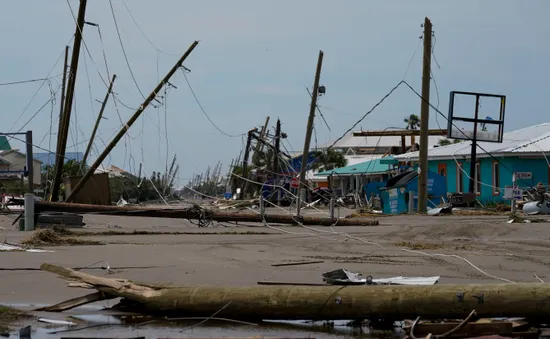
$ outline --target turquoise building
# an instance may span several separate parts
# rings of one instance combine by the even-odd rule
[[[504,186],[512,186],[513,173],[516,173],[516,183],[520,188],[527,189],[532,188],[540,182],[548,187],[550,180],[550,131],[550,123],[545,123],[505,133],[504,134],[502,143],[478,142],[476,172],[474,176],[475,182],[475,192],[482,203],[498,202],[503,201]],[[469,192],[471,142],[467,141],[445,146],[433,147],[428,150],[428,162],[429,170],[440,174],[446,177],[447,191],[451,193]],[[419,152],[412,152],[395,156],[402,166],[417,167]]]

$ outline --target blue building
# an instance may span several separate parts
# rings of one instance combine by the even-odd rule
[[[477,142],[477,154],[476,171],[474,176],[475,182],[475,192],[482,203],[503,201],[504,186],[512,186],[513,173],[518,173],[517,185],[521,188],[533,188],[539,181],[548,187],[550,180],[550,149],[550,123],[544,123],[505,133],[504,134],[502,143]],[[428,162],[429,170],[445,176],[448,192],[453,193],[469,192],[471,143],[467,140],[458,143],[445,146],[433,147],[428,150]],[[417,168],[419,152],[412,152],[396,156],[402,166]]]

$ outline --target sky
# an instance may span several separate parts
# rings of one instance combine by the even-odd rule
[[[547,42],[550,32],[550,2],[546,0],[515,1],[507,0],[420,1],[308,0],[293,1],[221,0],[111,0],[116,26],[108,0],[87,1],[86,21],[100,26],[85,25],[67,151],[84,151],[112,74],[117,74],[114,90],[117,100],[109,99],[88,163],[92,162],[108,142],[195,39],[200,42],[184,64],[191,72],[185,75],[179,70],[170,80],[171,84],[143,114],[104,162],[137,173],[140,162],[145,174],[163,170],[175,154],[180,168],[177,183],[183,186],[193,174],[198,174],[220,161],[226,171],[232,159],[238,157],[243,147],[243,133],[262,125],[268,115],[272,132],[278,117],[288,138],[283,145],[290,151],[302,151],[310,101],[307,88],[312,88],[319,50],[324,52],[321,82],[327,90],[317,103],[330,128],[316,115],[312,147],[334,141],[350,128],[402,79],[421,92],[422,50],[422,26],[425,17],[431,18],[434,34],[430,101],[446,115],[448,110],[449,92],[453,90],[503,94],[507,95],[505,131],[550,121],[546,100],[549,96],[550,46]],[[50,77],[48,81],[0,86],[1,132],[33,131],[36,152],[54,151],[58,122],[63,55],[66,44],[72,46],[75,24],[70,7],[76,16],[79,0],[13,0],[4,2],[0,17],[2,56],[0,60],[0,84]],[[403,118],[420,112],[420,99],[408,88],[401,86],[353,129],[374,130],[405,126]],[[446,128],[446,122],[433,108],[430,112],[430,128]],[[204,111],[200,108],[186,81],[185,76]],[[13,140],[13,147],[24,147],[21,142]]]

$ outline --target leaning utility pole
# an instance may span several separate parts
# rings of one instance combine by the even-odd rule
[[[242,172],[243,182],[244,180],[243,187],[243,191],[242,193],[243,199],[246,195],[246,191],[248,187],[248,164],[253,133],[258,129],[254,128],[248,132],[247,141],[243,159]]]
[[[80,190],[87,181],[93,174],[96,169],[100,166],[103,161],[117,144],[120,140],[148,106],[155,98],[157,94],[173,75],[182,65],[185,60],[199,43],[195,41],[173,67],[149,95],[136,111],[108,145],[106,148],[98,157],[81,179],[75,186],[67,198],[66,201],[70,202]]]
[[[297,210],[296,215],[300,217],[302,194],[305,180],[305,175],[307,168],[307,163],[309,156],[309,151],[313,125],[317,104],[318,90],[323,58],[323,51],[321,50],[319,54],[312,94],[310,111],[306,131],[306,135],[304,144],[304,148],[302,156],[302,160],[300,172],[297,199]],[[305,193],[304,196],[305,199]]]
[[[65,90],[67,74],[68,64],[68,60],[69,46],[65,46],[65,52],[63,72],[61,92],[59,122],[56,149],[56,154],[59,154],[60,152],[59,148],[61,144],[60,139],[61,135],[60,131],[62,131],[63,127],[64,106],[65,94]]]
[[[69,129],[70,123],[70,119],[75,88],[79,57],[82,39],[82,33],[85,21],[85,15],[87,0],[80,0],[79,10],[77,20],[74,43],[67,86],[67,90],[65,99],[62,126],[62,130],[58,131],[59,135],[58,153],[56,154],[56,158],[52,190],[51,200],[56,201],[58,200],[65,157],[65,153]]]
[[[280,149],[281,129],[281,124],[280,119],[278,119],[276,124],[275,137],[275,145],[274,147],[275,149],[273,161],[273,166],[272,171],[278,175],[279,173],[279,159]]]
[[[275,148],[273,160],[273,166],[272,170],[275,174],[275,183],[274,187],[277,192],[277,205],[280,205],[281,197],[281,188],[279,187],[280,179],[279,162],[280,150],[281,128],[281,123],[279,118],[276,123],[275,138]]]
[[[103,113],[107,103],[109,97],[112,90],[113,85],[116,78],[116,74],[113,74],[111,81],[109,85],[108,90],[103,101],[98,115],[95,124],[89,141],[85,152],[81,162],[81,169],[85,169],[87,159],[91,150],[98,127],[101,120],[103,116]]]
[[[420,126],[420,139],[419,162],[418,196],[418,213],[425,213],[427,210],[427,192],[428,170],[428,145],[430,97],[431,68],[432,42],[432,25],[429,19],[426,16],[424,26],[424,33],[423,37],[424,41],[423,53],[422,90]]]

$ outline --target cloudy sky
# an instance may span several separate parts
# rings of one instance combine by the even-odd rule
[[[241,134],[264,123],[266,116],[271,116],[271,128],[279,117],[289,138],[285,145],[288,150],[301,150],[310,101],[306,88],[312,86],[319,49],[325,52],[321,82],[328,90],[318,103],[332,131],[316,116],[316,136],[311,145],[328,143],[339,137],[403,78],[419,92],[422,60],[421,26],[426,16],[432,20],[435,38],[431,102],[447,113],[450,90],[477,91],[507,95],[506,130],[550,121],[547,107],[550,49],[547,42],[550,35],[550,2],[546,0],[514,1],[509,0],[417,1],[293,0],[271,1],[111,0],[128,63],[125,59],[108,0],[88,1],[86,20],[100,26],[85,25],[83,47],[80,60],[68,151],[84,151],[109,80],[109,75],[116,74],[115,91],[119,102],[109,100],[91,156],[92,160],[144,99],[194,40],[201,41],[184,65],[192,71],[186,75],[205,112],[215,125],[209,121],[193,97],[182,72],[178,72],[170,81],[176,88],[169,87],[166,97],[151,105],[105,162],[136,172],[141,161],[147,174],[160,169],[176,154],[180,165],[180,183],[184,185],[189,177],[220,161],[227,166],[243,147]],[[64,46],[72,43],[75,26],[70,6],[76,16],[79,0],[6,0],[0,13],[2,56],[0,60],[0,83],[51,77],[50,81],[0,86],[2,132],[32,129],[38,149],[54,150],[59,110],[60,90]],[[407,115],[420,113],[420,99],[406,87],[400,87],[355,129],[371,130],[405,126],[403,120]],[[445,127],[445,119],[432,110],[430,114],[430,128]],[[21,143],[14,140],[12,147],[23,147]]]

